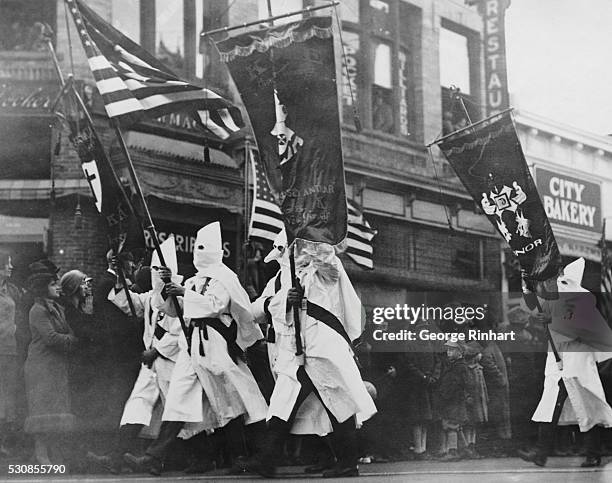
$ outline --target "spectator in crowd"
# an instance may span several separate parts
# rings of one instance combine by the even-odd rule
[[[488,406],[489,424],[489,438],[490,454],[498,457],[509,455],[510,445],[512,435],[510,417],[509,382],[507,371],[506,361],[500,348],[495,341],[484,341],[481,361],[489,398]]]
[[[413,441],[415,459],[424,459],[428,458],[427,447],[427,433],[433,419],[432,401],[434,388],[440,376],[441,363],[434,346],[434,342],[418,340],[414,342],[404,357],[403,371],[399,368],[398,382],[404,386],[408,408],[408,412]],[[429,326],[428,322],[420,320],[415,327],[417,331]]]
[[[9,281],[13,269],[10,255],[5,252],[0,252],[0,456],[10,455],[9,448],[15,442],[10,440],[14,435],[15,429],[14,425],[16,417],[17,356],[15,334],[15,321],[16,307],[21,294],[18,288]]]
[[[476,450],[477,431],[480,426],[488,421],[488,395],[482,366],[480,362],[482,358],[482,347],[475,341],[471,341],[464,346],[464,357],[467,368],[468,380],[468,384],[467,388],[468,396],[467,413],[468,419],[464,429],[465,443],[466,445],[464,453],[468,458],[478,458],[479,456]]]
[[[124,405],[130,394],[140,369],[140,357],[144,348],[142,340],[143,329],[142,322],[135,317],[124,313],[106,298],[114,287],[118,275],[113,266],[114,253],[110,250],[107,254],[108,270],[96,280],[93,293],[94,316],[102,331],[96,336],[102,350],[97,361],[97,374],[91,382],[89,408],[91,429],[108,432],[113,431],[119,425]],[[135,262],[132,254],[123,252],[117,255],[118,267],[122,272],[129,287],[133,284]]]
[[[450,340],[445,344],[447,351],[447,359],[442,368],[437,392],[438,406],[442,422],[443,437],[441,461],[457,461],[461,459],[458,450],[458,437],[463,434],[463,427],[467,420],[467,404],[471,402],[467,392],[469,380],[468,369],[458,342]]]
[[[74,429],[76,419],[71,410],[68,376],[68,356],[75,350],[77,339],[66,321],[63,308],[58,304],[60,289],[56,274],[51,271],[35,273],[29,279],[29,288],[35,300],[29,314],[30,329],[32,335],[25,367],[25,378],[28,407],[28,415],[25,422],[25,431],[35,436],[35,459],[38,464],[62,463],[63,457],[61,450],[62,442],[59,436]]]
[[[92,381],[96,379],[99,368],[97,362],[102,355],[101,342],[101,328],[92,315],[93,309],[91,279],[79,270],[71,270],[63,275],[60,280],[62,295],[60,302],[64,309],[66,321],[79,340],[79,349],[72,354],[70,368],[70,380],[71,398],[73,413],[77,418],[77,430],[88,430],[91,426],[91,419],[98,416],[89,412],[92,399],[96,395],[91,393]]]

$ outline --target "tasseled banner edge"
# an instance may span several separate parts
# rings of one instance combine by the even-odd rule
[[[321,27],[313,26],[305,31],[301,31],[297,32],[293,30],[288,31],[285,35],[278,37],[271,35],[263,39],[257,38],[248,46],[236,46],[231,50],[227,52],[220,52],[220,57],[223,63],[227,63],[231,62],[237,57],[245,57],[251,55],[254,51],[265,52],[272,48],[285,48],[296,42],[304,42],[314,37],[325,39],[332,37],[332,27]]]

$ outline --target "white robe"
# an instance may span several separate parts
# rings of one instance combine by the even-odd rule
[[[301,334],[304,353],[304,367],[325,405],[340,423],[355,415],[358,423],[365,421],[376,413],[376,408],[362,380],[350,345],[336,330],[308,315],[305,310],[300,310]],[[301,386],[297,378],[297,371],[301,360],[295,355],[296,351],[295,333],[292,310],[287,312],[286,297],[290,282],[272,299],[268,307],[275,327],[278,352],[273,371],[277,374],[277,381],[271,398],[268,419],[274,416],[287,421],[294,406]],[[307,300],[322,307],[335,316],[346,329],[350,337],[355,338],[356,327],[361,322],[352,315],[347,316],[347,300],[342,299],[353,289],[342,286],[350,281],[341,279],[344,273],[339,260],[335,257],[333,263],[342,275],[340,280],[332,281],[324,276],[320,276],[321,266],[313,263],[301,268],[298,265],[297,272]],[[359,307],[350,307],[351,314],[360,313],[361,305],[356,297],[354,301]]]
[[[290,432],[297,435],[302,434],[312,434],[324,436],[332,432],[333,429],[330,420],[324,407],[314,393],[311,393],[298,410]],[[264,304],[269,298],[286,296],[286,290],[280,290],[278,294],[275,291],[277,276],[281,277],[281,286],[290,286],[291,282],[289,270],[281,270],[278,274],[269,281],[261,295],[252,305],[252,309],[256,322],[262,324],[267,322],[267,315],[264,309]],[[267,342],[267,349],[270,366],[270,368],[276,381],[277,373],[275,369],[276,362],[279,350],[279,338],[277,334],[275,342]],[[272,321],[272,327],[276,334],[285,329],[277,322]]]
[[[141,424],[150,427],[148,432],[154,434],[158,432],[160,421],[153,419],[155,406],[159,404],[164,405],[172,374],[179,351],[179,339],[183,337],[179,319],[161,312],[151,304],[151,299],[156,296],[158,292],[153,291],[142,294],[130,293],[136,315],[144,318],[143,342],[146,349],[154,348],[161,354],[155,360],[150,368],[142,363],[140,371],[131,393],[124,407],[120,425],[133,424]],[[124,289],[116,293],[113,288],[107,298],[127,314],[131,311]],[[159,326],[164,332],[161,338],[155,337],[155,332]]]
[[[209,431],[222,427],[232,420],[244,414],[245,425],[264,420],[267,412],[267,405],[250,370],[242,360],[234,362],[228,354],[227,343],[220,333],[211,327],[207,327],[208,340],[201,336],[200,330],[194,328],[191,337],[191,355],[188,354],[186,345],[181,344],[181,349],[169,388],[167,402],[162,418],[165,421],[183,421],[188,423],[182,433],[184,438],[205,430]],[[203,288],[206,279],[195,277],[185,283],[185,295],[181,298],[185,309],[185,322],[190,324],[191,318],[217,318],[228,328],[232,321],[229,308],[231,303],[230,295],[223,285],[215,279],[211,280],[203,296],[199,293]],[[166,300],[167,310],[172,314],[172,309]],[[204,357],[200,353],[200,343],[204,351]]]
[[[539,404],[532,418],[536,422],[551,422],[559,390],[559,381],[562,377],[568,393],[568,396],[562,410],[559,422],[560,425],[578,424],[581,432],[585,432],[597,425],[612,427],[612,409],[607,402],[597,368],[596,364],[612,357],[612,353],[606,352],[594,352],[592,348],[580,342],[551,331],[558,351],[563,363],[563,369],[559,370],[553,353],[549,351],[547,358],[545,370],[544,390]]]

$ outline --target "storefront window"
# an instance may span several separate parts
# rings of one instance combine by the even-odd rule
[[[38,22],[47,23],[55,32],[56,28],[56,2],[45,0],[0,0],[0,50],[7,51],[46,51],[46,44],[39,42],[40,30],[34,25]]]

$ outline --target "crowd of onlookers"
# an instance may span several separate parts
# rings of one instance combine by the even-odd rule
[[[10,254],[0,253],[0,457],[13,457],[42,464],[69,462],[74,471],[89,470],[86,451],[110,452],[115,443],[114,439],[123,408],[139,372],[142,352],[142,322],[128,316],[108,301],[108,294],[114,287],[117,275],[114,268],[118,262],[132,291],[145,292],[151,289],[149,267],[137,268],[131,255],[121,255],[95,282],[79,269],[63,272],[47,259],[30,264],[28,277],[23,287],[13,283]],[[546,355],[542,331],[525,319],[512,326],[522,344],[543,345],[544,350],[512,352],[497,342],[419,342],[400,353],[372,352],[366,333],[354,346],[363,377],[376,400],[379,412],[361,428],[362,463],[395,459],[436,459],[447,461],[485,456],[511,456],[518,446],[527,444],[536,437],[530,418],[540,396]],[[317,437],[295,437],[295,444],[287,448],[287,462],[306,462],[325,452],[325,444]],[[580,446],[573,429],[569,427],[561,434],[558,451],[567,451]],[[251,364],[266,364],[267,357],[252,357]],[[253,367],[254,375],[266,373]]]

